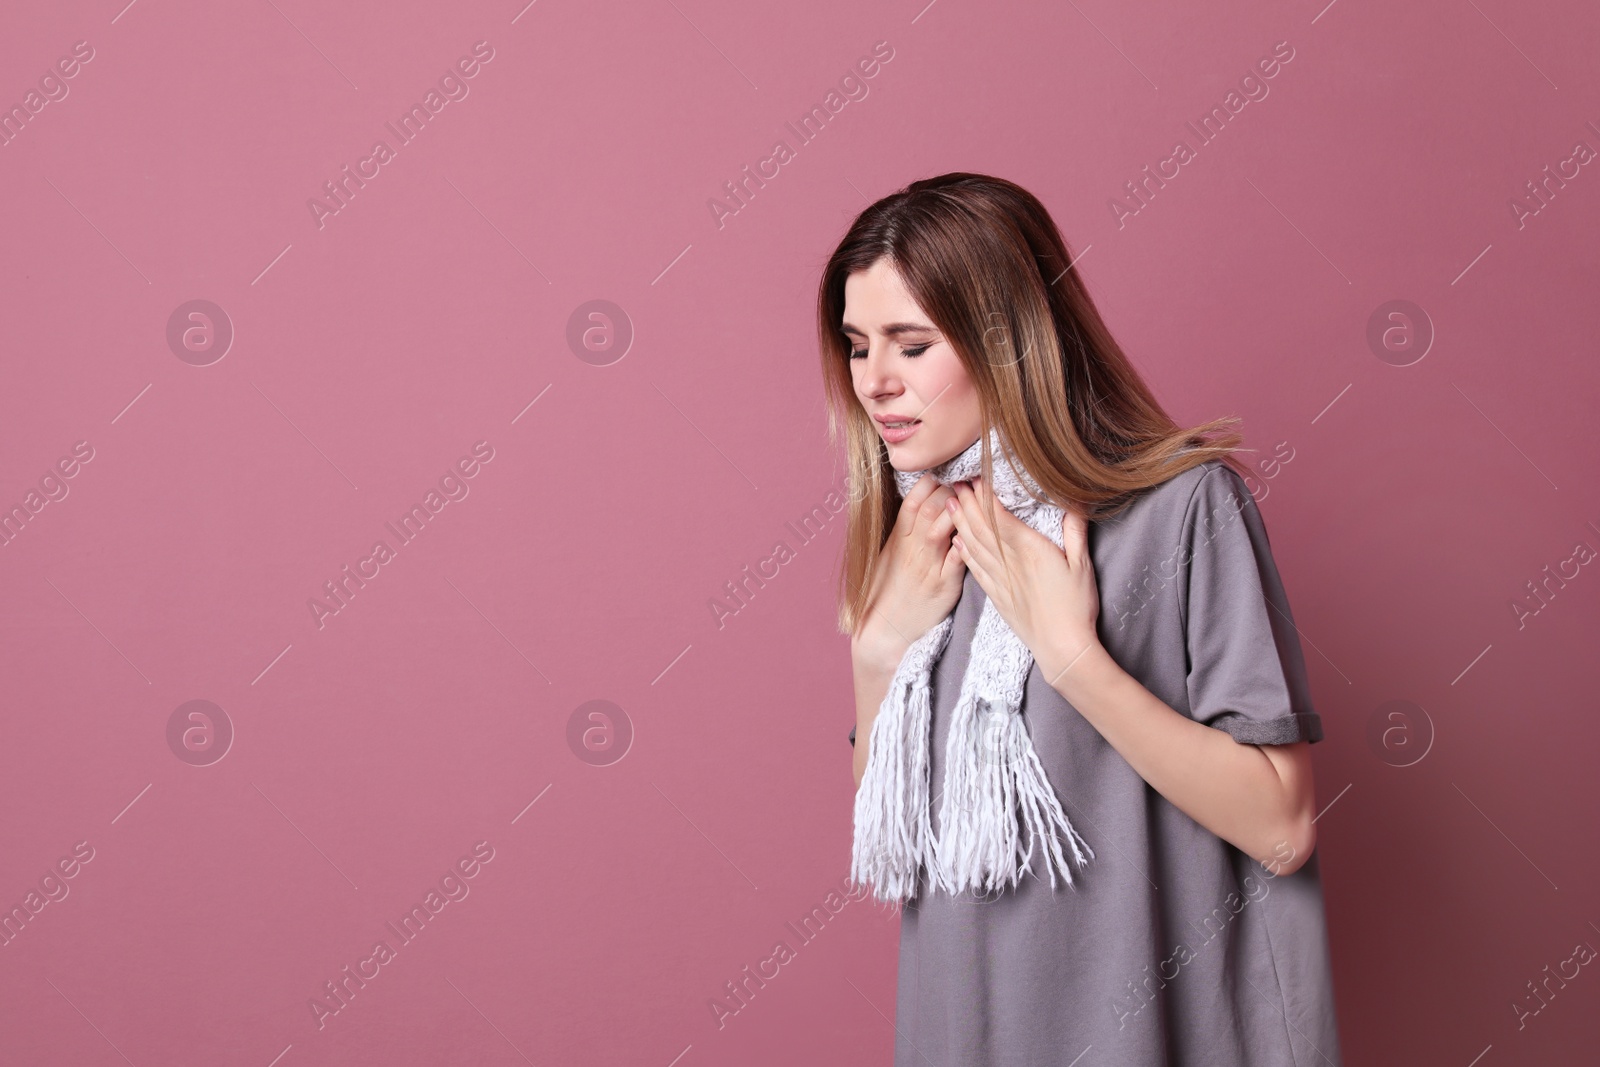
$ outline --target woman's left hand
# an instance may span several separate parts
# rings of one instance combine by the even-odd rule
[[[1097,629],[1099,594],[1087,542],[1087,523],[1080,513],[1068,507],[1063,518],[1063,549],[1021,521],[996,500],[986,484],[977,478],[951,486],[956,493],[952,506],[956,527],[955,541],[965,563],[999,613],[1032,653],[1052,687],[1059,682],[1049,674],[1061,674],[1086,650],[1099,643]],[[992,505],[998,526],[989,522],[984,509]],[[1004,543],[1005,561],[1000,558],[1000,544]]]

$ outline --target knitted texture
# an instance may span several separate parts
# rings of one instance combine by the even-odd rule
[[[899,904],[916,895],[920,869],[926,868],[930,886],[954,894],[969,889],[986,894],[1007,883],[1016,887],[1040,843],[1053,890],[1058,869],[1070,886],[1072,877],[1062,845],[1064,839],[1080,868],[1095,854],[1070,824],[1034,750],[1020,710],[1033,655],[987,599],[973,635],[970,655],[947,735],[939,837],[932,832],[929,805],[929,766],[932,672],[951,635],[953,612],[912,643],[901,659],[870,733],[867,766],[855,799],[851,881],[871,888],[879,901]],[[995,461],[990,488],[998,503],[1061,548],[1063,509],[1030,496],[1043,491],[1002,449],[997,427],[988,434]],[[982,437],[957,457],[927,471],[895,473],[902,499],[925,473],[947,486],[981,475]]]

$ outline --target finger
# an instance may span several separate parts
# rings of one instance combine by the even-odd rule
[[[994,542],[998,542],[1006,532],[1015,533],[1017,527],[1026,527],[1024,523],[1003,506],[994,495],[988,483],[984,482],[979,475],[972,479],[974,507],[978,514],[983,516],[985,523],[995,533]]]
[[[1063,551],[1069,561],[1076,567],[1089,557],[1087,542],[1087,523],[1083,515],[1076,508],[1069,507],[1064,510],[1062,523]]]
[[[976,494],[971,482],[958,482],[951,486],[952,492],[962,510],[967,510],[968,506],[976,502]]]
[[[963,534],[968,542],[992,553],[997,548],[998,534],[978,496],[968,483],[959,483],[956,488],[956,497],[958,502],[957,517],[957,530]]]
[[[931,538],[944,538],[949,536],[954,528],[947,504],[955,497],[948,486],[939,485],[923,502],[917,512],[915,520],[916,529],[925,536]]]
[[[952,518],[956,535],[962,535],[968,540],[972,539],[976,529],[976,520],[968,505],[971,495],[969,487],[964,483],[956,483],[952,488],[952,496],[946,505],[947,514]]]
[[[973,477],[971,484],[975,494],[980,501],[995,500],[990,484],[984,480],[980,474]]]
[[[960,569],[964,569],[965,565],[960,548],[952,541],[943,561],[943,573],[947,576]]]
[[[966,532],[970,521],[966,515],[960,491],[963,487],[961,483],[957,483],[951,487],[951,495],[944,503],[945,513],[951,520],[953,527],[953,535]]]
[[[989,575],[1014,577],[1019,559],[1024,567],[1033,539],[1040,539],[1054,547],[1053,543],[1004,507],[980,478],[973,478],[975,489],[963,514],[973,516],[967,554],[969,567],[986,581]]]
[[[965,566],[972,573],[986,593],[989,591],[988,576],[990,572],[984,561],[974,551],[974,546],[965,538],[958,534],[952,538],[953,546],[959,550]]]
[[[996,558],[993,548],[985,533],[987,529],[980,514],[975,514],[975,509],[970,505],[970,494],[959,498],[963,505],[954,514],[956,530],[952,538],[953,543],[959,542],[965,562],[968,568],[981,577],[992,569],[991,564]]]
[[[948,490],[929,475],[923,476],[930,484],[925,488],[920,481],[917,486],[923,491],[914,498],[908,493],[897,520],[897,528],[903,536],[908,537],[925,532],[928,527],[938,522],[948,496]]]
[[[930,473],[924,473],[905,496],[905,500],[915,506],[919,504],[938,487],[938,482]]]
[[[930,496],[929,500],[942,508],[955,495],[952,487],[940,484]]]
[[[972,509],[975,513],[982,517],[985,525],[994,526],[990,519],[991,512],[989,507],[992,497],[982,480],[981,475],[974,475],[972,479],[965,485],[968,490],[968,499]]]
[[[954,518],[947,511],[941,511],[939,517],[925,525],[921,543],[926,546],[929,560],[937,560],[947,553],[952,544],[955,531]]]
[[[939,486],[937,480],[925,473],[903,497],[901,506],[896,518],[896,525],[902,534],[909,533],[920,509],[927,499]]]

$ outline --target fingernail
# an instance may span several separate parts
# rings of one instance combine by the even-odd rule
[[[958,511],[956,502],[953,498],[947,502],[947,510],[954,512]]]

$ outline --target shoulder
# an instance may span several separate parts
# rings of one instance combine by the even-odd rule
[[[1180,523],[1198,511],[1209,511],[1228,506],[1236,513],[1249,505],[1253,498],[1244,480],[1235,469],[1220,460],[1208,460],[1141,492],[1138,505],[1153,518],[1168,518]]]
[[[1100,536],[1143,544],[1150,550],[1165,549],[1175,551],[1185,565],[1200,544],[1208,544],[1220,536],[1235,538],[1241,530],[1252,529],[1263,523],[1245,480],[1235,468],[1219,460],[1208,460],[1138,493],[1134,500],[1119,514],[1105,520]]]

